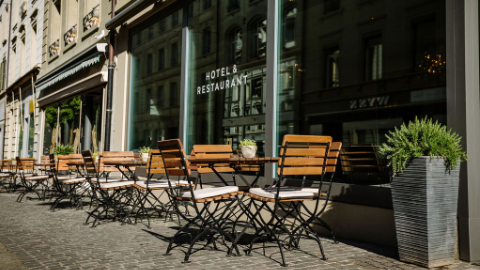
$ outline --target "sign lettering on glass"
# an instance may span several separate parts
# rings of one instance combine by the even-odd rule
[[[383,106],[387,106],[390,96],[382,96],[380,97],[374,97],[370,98],[360,99],[351,100],[349,105],[350,109],[355,109],[371,107]]]
[[[236,86],[246,85],[247,74],[243,76],[240,76],[236,78],[228,79],[230,78],[225,78],[225,80],[219,82],[215,82],[200,86],[197,87],[197,95],[205,94],[211,92],[232,88]],[[210,81],[216,78],[220,78],[228,76],[231,74],[236,74],[238,71],[236,65],[234,65],[230,73],[229,67],[224,67],[220,69],[212,70],[211,72],[207,72],[205,76],[206,76],[206,81]]]

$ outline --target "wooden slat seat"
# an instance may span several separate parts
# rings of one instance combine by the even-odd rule
[[[107,191],[110,190],[115,190],[124,189],[130,187],[131,187],[136,183],[133,181],[118,181],[120,182],[106,183],[100,183],[99,185],[101,190]]]
[[[231,145],[193,145],[193,151],[195,155],[195,159],[198,163],[202,159],[228,158],[230,158],[233,152]],[[218,163],[214,165],[215,170],[220,173],[232,173],[236,171],[230,167],[228,163]],[[214,173],[214,171],[206,164],[197,163],[197,171],[199,174]]]

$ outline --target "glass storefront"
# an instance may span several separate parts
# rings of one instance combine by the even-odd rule
[[[33,157],[34,137],[35,132],[34,115],[34,111],[35,107],[34,102],[32,99],[32,92],[30,87],[26,87],[28,88],[22,91],[21,96],[16,94],[15,100],[20,106],[18,109],[17,119],[18,125],[18,134],[17,155],[24,157]]]
[[[246,138],[256,140],[259,155],[278,156],[278,146],[285,134],[328,135],[344,144],[334,181],[353,184],[388,186],[389,176],[385,158],[378,154],[377,148],[385,141],[389,130],[417,117],[430,117],[446,125],[446,28],[445,0],[431,1],[420,4],[413,0],[392,2],[378,1],[343,1],[339,0],[319,1],[283,0],[276,2],[278,26],[268,25],[267,7],[273,3],[263,0],[208,1],[197,0],[182,5],[174,14],[156,15],[132,30],[130,36],[131,66],[128,150],[137,150],[142,146],[155,147],[155,141],[180,137],[185,138],[184,147],[189,154],[194,144],[230,144],[236,151],[240,140]],[[267,39],[267,29],[276,29],[274,42]],[[180,102],[185,105],[185,117],[180,119]],[[182,41],[182,26],[187,32],[188,39]],[[277,58],[273,59],[266,53],[274,50]],[[269,130],[274,130],[275,136],[265,137]],[[180,82],[183,67],[186,83]],[[178,99],[182,90],[187,101]],[[275,103],[267,99],[267,95],[275,96]],[[179,127],[184,124],[184,134],[179,134]],[[276,119],[274,123],[266,122],[269,118]],[[187,20],[182,20],[182,14],[187,14]],[[188,59],[181,59],[181,55],[187,55]],[[277,68],[268,71],[267,66]]]
[[[182,14],[181,10],[166,17],[155,20],[149,26],[141,28],[131,36],[131,74],[128,150],[138,151],[142,146],[156,148],[156,142],[160,140],[179,138],[180,92],[182,33]]]
[[[386,168],[386,160],[377,153],[378,146],[385,142],[388,131],[415,118],[427,116],[446,124],[446,76],[445,53],[446,47],[445,24],[445,1],[433,1],[423,5],[411,6],[416,1],[376,1],[365,5],[351,1],[281,1],[279,13],[277,96],[277,120],[278,142],[287,133],[329,135],[343,144],[336,181],[357,184],[384,184],[389,182],[389,174]]]
[[[267,0],[251,1],[211,1],[206,6],[203,0],[198,0],[190,3],[188,23],[189,35],[188,83],[187,90],[188,99],[187,112],[186,151],[190,151],[194,144],[231,144],[234,150],[238,149],[239,141],[245,138],[257,141],[258,153],[261,157],[265,154],[266,72],[266,56]]]
[[[82,150],[89,149],[93,152],[101,152],[101,133],[103,94],[102,88],[100,89],[51,105],[45,108],[45,126],[43,140],[43,155],[53,154],[54,148],[60,144],[73,146],[74,152],[79,154]]]

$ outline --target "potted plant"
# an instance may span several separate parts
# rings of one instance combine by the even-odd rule
[[[99,153],[98,152],[94,152],[92,155],[93,160],[94,158],[95,163],[98,163],[99,155]]]
[[[427,267],[437,267],[450,264],[454,262],[457,205],[459,181],[459,165],[461,161],[466,161],[467,157],[460,144],[461,137],[437,122],[434,123],[431,119],[421,119],[415,118],[415,121],[394,130],[387,136],[387,142],[379,148],[379,152],[387,158],[393,173],[393,178],[391,183],[394,214],[400,260]]]
[[[241,141],[240,142],[239,144],[243,157],[248,158],[254,158],[257,150],[256,141],[254,140],[249,139],[245,139]]]
[[[74,152],[74,146],[70,145],[66,145],[60,144],[55,147],[53,152],[56,158],[58,156],[63,156],[71,154],[75,153]]]
[[[148,160],[148,155],[151,149],[149,148],[151,147],[144,147],[146,146],[143,147],[142,146],[140,150],[142,161],[147,162]]]
[[[16,165],[16,158],[12,158],[12,165]]]

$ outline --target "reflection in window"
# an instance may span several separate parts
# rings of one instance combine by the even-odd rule
[[[163,86],[159,86],[157,90],[157,106],[159,109],[163,109],[164,107],[164,86],[162,85]]]
[[[163,70],[165,67],[165,51],[163,48],[159,50],[158,55],[158,70]]]
[[[178,65],[178,53],[179,55],[178,48],[178,43],[173,43],[171,46],[171,65],[172,67]]]
[[[252,42],[252,46],[251,47],[252,51],[251,55],[254,60],[257,59],[264,58],[266,54],[266,44],[267,38],[266,33],[267,21],[264,19],[263,19],[256,21],[252,26],[255,28],[251,30],[255,33],[254,35],[250,42]]]
[[[165,19],[163,19],[159,22],[160,26],[160,32],[164,32],[166,29]]]
[[[340,9],[340,0],[323,0],[324,4],[324,14],[335,11]]]
[[[228,39],[227,44],[229,44],[228,53],[228,64],[240,64],[242,61],[242,51],[243,47],[242,36],[242,30],[240,29],[233,29],[228,36]]]
[[[368,39],[366,45],[366,80],[377,80],[382,79],[382,48],[381,37],[376,38]]]
[[[295,37],[296,17],[296,8],[293,8],[287,11],[284,23],[284,47],[287,48],[291,48],[295,46]]]
[[[146,72],[148,75],[152,73],[153,67],[153,58],[152,54],[147,54],[147,67]]]
[[[172,20],[172,27],[176,26],[178,24],[179,20],[179,12],[177,12],[179,11],[175,12],[171,15],[172,17],[171,22]]]
[[[227,12],[231,12],[236,10],[240,8],[239,0],[230,0],[228,1]]]
[[[203,30],[202,39],[202,54],[204,55],[208,53],[210,53],[211,47],[211,33],[210,28],[206,28]],[[193,6],[192,4],[191,6]]]
[[[327,52],[326,59],[326,88],[330,88],[339,87],[339,67],[338,69],[340,52],[338,47],[325,51]]]
[[[212,3],[212,1],[210,0],[204,0],[203,3],[203,8],[204,10],[210,8]]]
[[[150,107],[152,103],[151,104],[152,100],[152,96],[151,89],[147,89],[146,91],[145,100],[144,109],[147,113],[148,112],[150,111]]]
[[[154,25],[152,25],[148,27],[148,38],[151,39],[153,38],[154,30]]]
[[[178,105],[178,93],[177,84],[176,82],[172,82],[170,85],[170,101],[171,107],[177,107]]]

